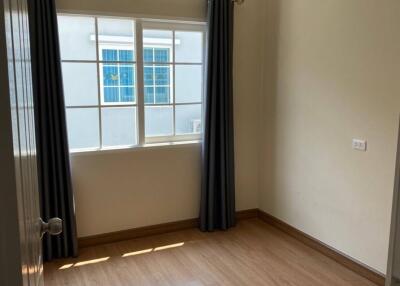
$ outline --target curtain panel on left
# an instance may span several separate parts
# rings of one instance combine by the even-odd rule
[[[43,239],[43,256],[45,261],[73,256],[77,256],[78,250],[73,191],[72,187],[66,121],[66,116],[63,89],[56,8],[54,0],[37,0],[28,2],[30,37],[32,61],[32,73],[36,126],[36,133],[39,183],[41,210],[41,215],[44,221],[48,221],[51,217],[60,217],[63,222],[63,231],[60,235],[52,237],[46,234]]]

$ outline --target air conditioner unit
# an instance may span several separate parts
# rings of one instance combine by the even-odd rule
[[[195,133],[201,133],[201,119],[196,119],[192,120],[192,132]]]

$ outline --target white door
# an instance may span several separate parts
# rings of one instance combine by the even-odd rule
[[[32,286],[43,285],[43,274],[41,244],[41,233],[46,224],[42,224],[40,219],[35,137],[35,127],[33,103],[27,4],[27,0],[0,0],[0,228],[0,285],[15,286],[27,285]]]

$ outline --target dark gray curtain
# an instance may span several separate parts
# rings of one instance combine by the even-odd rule
[[[63,91],[57,21],[56,9],[54,0],[34,0],[28,1],[29,5],[30,37],[31,43],[33,88],[34,94],[36,129],[38,168],[41,214],[44,221],[56,216],[63,220],[63,231],[60,235],[51,237],[47,233],[43,239],[44,261],[65,257],[76,256],[78,251],[77,245],[76,228],[73,193],[72,188],[66,125],[66,116]]]
[[[234,166],[234,131],[233,127],[232,62],[233,36],[233,2],[229,0],[210,0],[208,6],[208,45],[207,68],[207,76],[205,106],[205,125],[202,155],[203,156],[201,205],[200,210],[200,229],[204,231],[212,231],[216,229],[227,229],[235,225],[235,189]]]

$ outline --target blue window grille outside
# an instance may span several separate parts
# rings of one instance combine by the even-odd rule
[[[135,70],[133,64],[123,63],[134,60],[134,55],[132,50],[102,49],[102,60],[106,62],[111,62],[103,65],[103,80],[104,102],[107,103],[130,102],[135,102]],[[171,69],[169,65],[162,65],[170,62],[170,48],[154,48],[146,47],[143,52],[144,62],[151,63],[144,66],[144,100],[145,104],[165,104],[170,103],[170,97],[171,79],[170,77]]]
[[[153,62],[154,52],[155,51],[151,48],[144,48],[144,52],[143,50],[144,56],[144,62]]]
[[[128,62],[134,59],[133,51],[129,50],[103,49],[102,52],[102,60],[106,62],[112,62],[103,65],[103,82],[104,102],[107,103],[130,102],[135,102],[135,70],[133,64],[121,63],[125,61]]]
[[[170,103],[170,97],[171,79],[170,77],[171,69],[169,65],[167,65],[170,61],[170,48],[161,48],[145,47],[143,51],[143,59],[145,63],[147,63],[144,67],[144,100],[145,104],[166,104]]]
[[[168,62],[169,60],[169,49],[162,49],[156,48],[158,49],[154,49],[154,56],[155,62]]]
[[[102,52],[102,57],[103,61],[118,61],[118,52],[117,50],[105,49]]]

